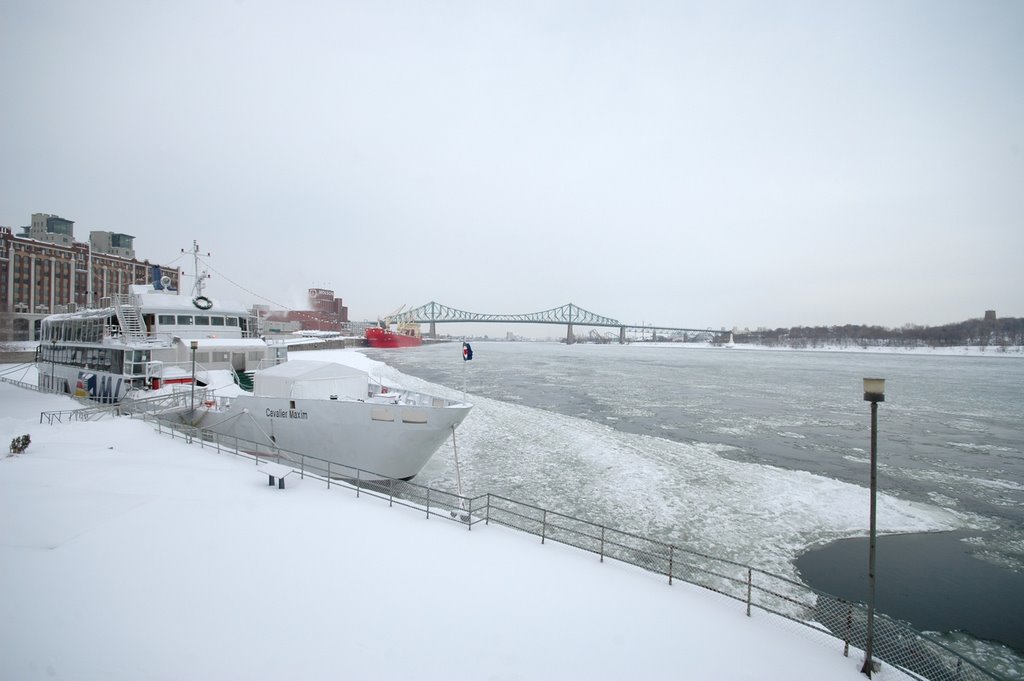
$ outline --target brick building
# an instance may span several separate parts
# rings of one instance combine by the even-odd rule
[[[150,283],[155,267],[148,262],[135,259],[132,236],[109,232],[92,232],[88,244],[74,241],[74,222],[54,215],[38,213],[32,215],[32,225],[21,228],[23,234],[17,235],[10,227],[0,227],[0,340],[24,341],[36,339],[40,320],[48,314],[85,307],[97,307],[105,304],[104,299],[116,294],[128,292],[128,285]],[[170,276],[172,288],[176,288],[180,279],[179,268],[158,267],[161,276]]]
[[[281,311],[260,310],[267,323],[268,332],[288,333],[296,330],[341,332],[348,327],[348,309],[341,298],[336,298],[333,290],[311,288],[307,290],[310,309]]]

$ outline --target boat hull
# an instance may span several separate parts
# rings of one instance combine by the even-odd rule
[[[130,381],[122,374],[49,362],[37,362],[38,385],[40,389],[46,392],[54,392],[66,394],[82,399],[87,399],[106,404],[118,403],[122,400],[130,387]]]
[[[367,328],[365,335],[368,345],[374,348],[388,348],[417,347],[422,345],[422,338],[415,336],[395,332],[388,329],[377,327]]]
[[[198,427],[261,445],[262,453],[271,445],[306,457],[281,454],[306,468],[335,477],[369,480],[411,478],[417,474],[468,414],[471,405],[437,400],[438,406],[393,403],[381,400],[351,400],[293,399],[242,395],[233,398],[226,409],[197,409]]]

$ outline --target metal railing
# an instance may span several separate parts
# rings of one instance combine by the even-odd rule
[[[756,609],[779,616],[783,622],[799,625],[798,630],[831,646],[842,642],[843,654],[849,656],[851,647],[862,653],[866,640],[867,606],[815,590],[799,582],[740,563],[693,551],[664,542],[491,493],[470,498],[409,481],[393,479],[366,470],[343,466],[322,458],[159,419],[152,413],[132,414],[156,425],[157,432],[256,461],[269,460],[291,464],[302,478],[310,477],[332,486],[411,508],[431,517],[439,517],[464,524],[470,530],[479,523],[492,523],[539,537],[541,542],[553,541],[595,554],[602,562],[607,557],[665,576],[670,585],[676,580],[703,587],[745,605],[747,617]],[[895,619],[875,613],[873,649],[875,659],[890,664],[917,679],[932,681],[1000,681],[1000,677],[932,638]]]
[[[18,387],[32,390],[38,392],[50,392],[41,388],[36,384],[30,383],[15,379],[9,378],[6,376],[0,376],[0,382],[7,383]]]
[[[118,414],[120,407],[116,404],[112,405],[108,405],[68,410],[45,411],[40,413],[40,424],[52,425],[55,423],[61,423],[79,421],[93,421],[98,420],[106,416],[113,416]]]

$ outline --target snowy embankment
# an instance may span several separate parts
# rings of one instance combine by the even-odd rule
[[[491,525],[466,526],[434,519],[312,480],[290,477],[285,491],[270,486],[249,460],[171,440],[140,421],[116,420],[40,427],[39,411],[76,407],[71,400],[0,384],[0,442],[28,432],[33,440],[25,453],[0,459],[0,679],[153,679],[517,678],[859,679],[860,654],[842,657],[842,644],[758,611],[748,619],[740,603],[613,561],[601,563],[592,555]],[[877,678],[897,677],[887,666]]]

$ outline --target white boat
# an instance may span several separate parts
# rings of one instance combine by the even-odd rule
[[[372,383],[367,373],[358,369],[334,363],[302,360],[293,360],[255,373],[253,392],[204,400],[192,416],[192,423],[202,428],[258,444],[280,448],[284,458],[300,463],[291,452],[311,455],[302,465],[333,477],[371,480],[388,478],[409,479],[415,476],[472,409],[469,404],[409,391],[389,391]]]
[[[268,343],[257,335],[258,323],[240,303],[209,299],[197,287],[189,297],[167,288],[167,281],[155,276],[152,286],[132,285],[128,294],[113,297],[100,309],[86,309],[51,315],[42,320],[36,361],[40,388],[106,403],[138,400],[172,391],[178,383],[193,389],[187,407],[167,417],[264,445],[331,462],[331,469],[322,471],[334,477],[407,479],[416,475],[471,409],[470,405],[423,394],[372,387],[366,372],[333,363],[287,362],[287,345]],[[194,385],[206,386],[217,372],[232,373],[239,386],[237,395],[220,397],[204,389],[196,403]],[[245,392],[251,376],[254,392]],[[309,468],[321,466],[311,458]]]
[[[50,315],[42,320],[36,361],[40,389],[108,403],[118,403],[131,393],[138,397],[176,383],[192,385],[194,375],[199,383],[209,371],[226,370],[243,379],[257,369],[285,361],[288,355],[285,344],[273,345],[258,337],[256,321],[239,302],[214,300],[203,295],[183,296],[165,286],[167,280],[149,285],[131,285],[127,294],[112,296],[99,308],[88,308]]]

